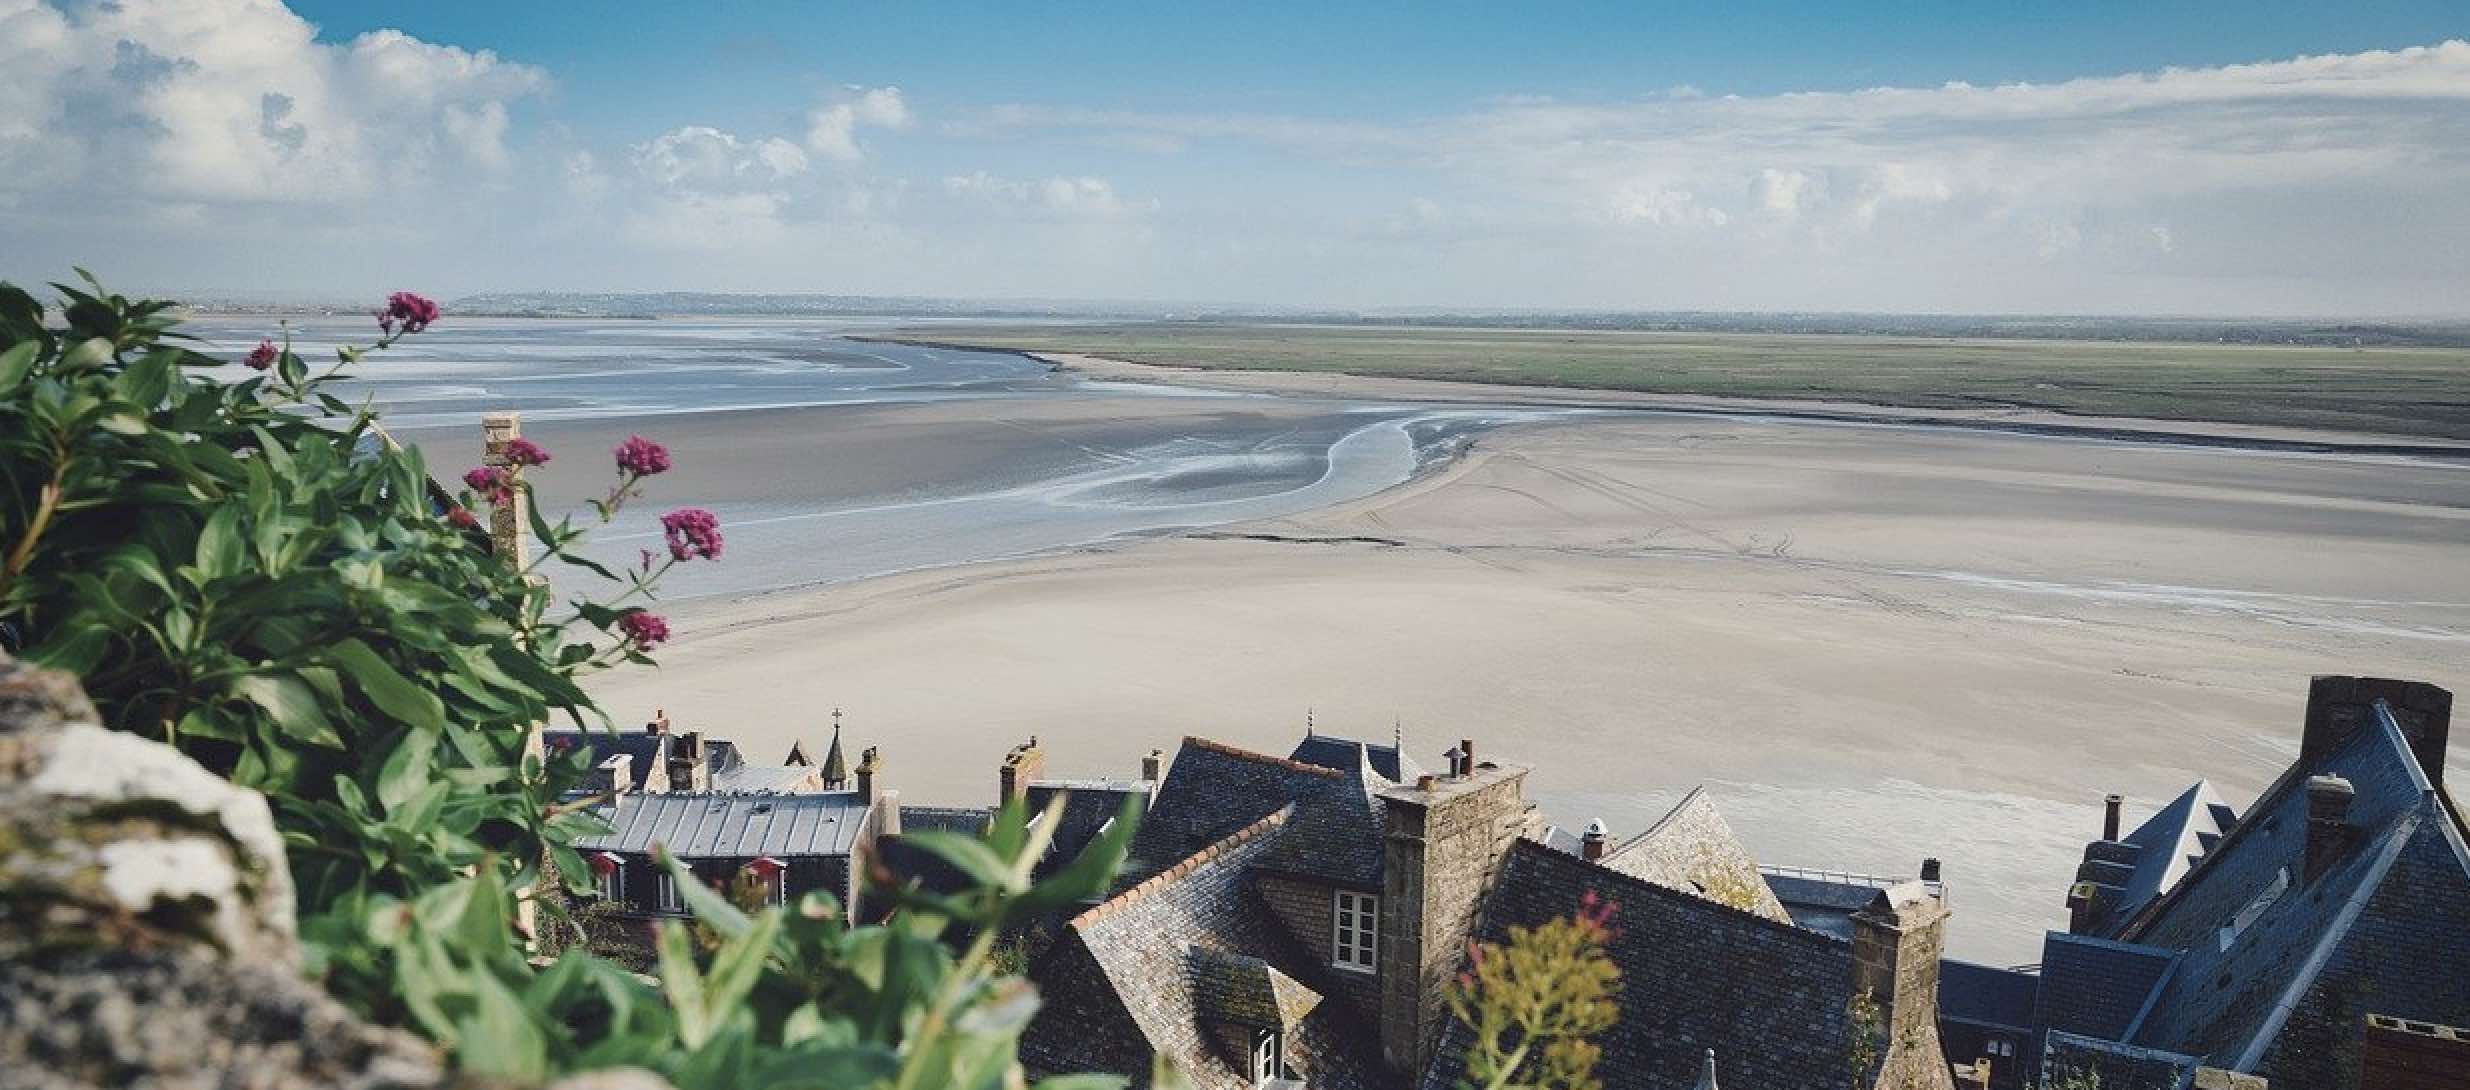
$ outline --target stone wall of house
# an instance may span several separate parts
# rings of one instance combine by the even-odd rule
[[[1384,887],[1379,913],[1380,1036],[1385,1060],[1397,1071],[1418,1072],[1425,1068],[1443,1022],[1445,987],[1460,967],[1476,911],[1505,854],[1526,829],[1529,817],[1523,794],[1524,766],[1478,767],[1470,775],[1438,779],[1431,787],[1409,786],[1384,790]]]
[[[1333,957],[1334,894],[1331,887],[1263,873],[1255,879],[1257,890],[1299,947],[1328,967]],[[1348,1003],[1368,1022],[1378,1022],[1381,995],[1376,974],[1339,969],[1332,966],[1327,976],[1342,990],[1334,997]]]
[[[1947,911],[1919,882],[1908,882],[1882,891],[1879,899],[1853,917],[1853,987],[1856,994],[1867,993],[1877,1004],[1882,1023],[1880,1071],[1873,1085],[1879,1090],[1952,1090],[1954,1086],[1937,1028],[1938,989]]]

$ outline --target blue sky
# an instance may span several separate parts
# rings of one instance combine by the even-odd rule
[[[2417,313],[2470,311],[2470,45],[2470,15],[2457,4],[986,4],[872,3],[279,5],[260,0],[0,0],[0,120],[0,184],[0,276],[41,279],[78,260],[151,288],[298,292],[419,280],[435,289],[686,289],[1163,299],[1377,306]]]

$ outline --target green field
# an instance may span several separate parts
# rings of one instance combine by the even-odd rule
[[[1085,353],[1168,367],[1312,372],[1676,394],[1837,400],[1910,407],[2023,407],[2094,416],[2133,416],[2470,439],[2470,349],[2408,347],[2329,348],[2121,341],[1987,340],[1791,334],[1670,333],[1151,323],[1126,325],[968,326],[906,331],[899,338],[1005,350]]]

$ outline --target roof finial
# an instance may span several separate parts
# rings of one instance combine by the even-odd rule
[[[1393,724],[1393,749],[1403,754],[1402,725],[1402,719],[1394,717]]]
[[[1315,712],[1312,707],[1308,706],[1307,711],[1307,736],[1311,738],[1316,732]]]
[[[1699,1079],[1694,1090],[1718,1090],[1716,1072],[1715,1050],[1711,1048],[1706,1050]]]

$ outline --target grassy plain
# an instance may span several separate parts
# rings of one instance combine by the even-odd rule
[[[2028,408],[2073,414],[2282,426],[2461,439],[2470,438],[2470,350],[2460,348],[2276,346],[2133,341],[2003,340],[1802,334],[1686,333],[1318,326],[1165,322],[1117,325],[977,325],[903,331],[892,339],[1013,351],[1078,353],[1164,367],[1338,374],[1669,394],[1844,401],[1921,408]]]

